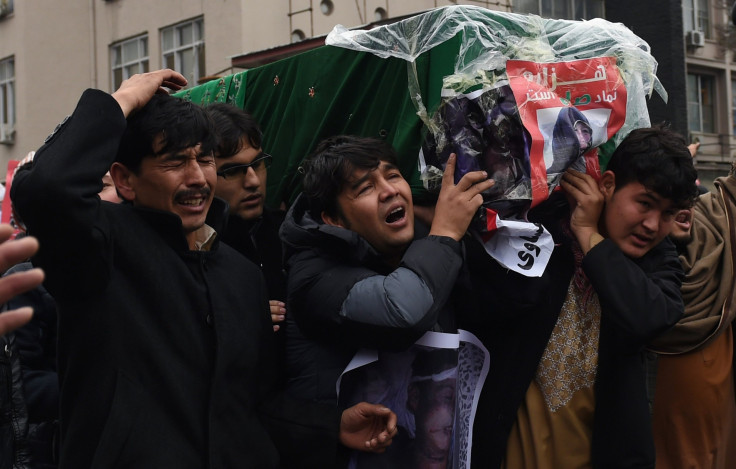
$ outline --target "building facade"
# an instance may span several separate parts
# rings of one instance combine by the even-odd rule
[[[9,160],[18,160],[41,145],[45,138],[64,117],[71,112],[81,92],[90,87],[112,92],[122,80],[135,73],[167,67],[181,71],[193,85],[204,77],[232,73],[231,57],[250,51],[262,50],[297,40],[326,34],[338,23],[351,27],[455,3],[447,0],[370,0],[348,1],[292,0],[266,4],[257,1],[209,0],[66,0],[62,6],[43,1],[0,0],[0,180],[4,180],[4,170]],[[508,0],[497,2],[466,2],[508,11],[511,5]]]
[[[640,0],[466,0],[290,0],[264,6],[263,2],[223,0],[65,0],[63,8],[41,1],[0,0],[0,180],[8,161],[21,159],[28,151],[36,149],[64,116],[71,112],[82,90],[91,87],[113,92],[124,79],[135,73],[167,67],[181,71],[193,86],[209,77],[228,74],[281,57],[274,50],[298,51],[300,47],[314,47],[337,23],[349,27],[381,23],[434,8],[458,3],[482,6],[496,10],[538,14],[547,17],[582,19],[601,17],[625,24],[652,45],[652,52],[659,62],[659,76],[670,96],[667,103],[654,97],[649,105],[653,123],[666,119],[681,132],[702,143],[696,162],[704,179],[721,174],[730,163],[736,139],[736,67],[731,49],[733,27],[729,25],[729,6],[721,0],[667,0],[657,3],[656,18],[638,14]]]
[[[709,181],[728,172],[736,150],[736,56],[733,51],[736,46],[736,30],[731,21],[731,14],[732,1],[714,0],[682,0],[683,18],[683,36],[685,47],[686,79],[686,97],[688,128],[691,139],[701,144],[695,160],[702,180]]]

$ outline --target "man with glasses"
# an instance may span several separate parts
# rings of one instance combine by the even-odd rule
[[[278,230],[284,218],[284,212],[265,207],[267,172],[273,157],[261,150],[262,134],[256,121],[249,113],[235,106],[223,103],[214,103],[204,108],[215,123],[217,138],[215,157],[218,178],[214,194],[229,203],[229,215],[227,227],[222,239],[227,244],[234,248],[261,268],[266,281],[274,331],[278,331],[285,314],[286,281],[282,265],[282,253]]]

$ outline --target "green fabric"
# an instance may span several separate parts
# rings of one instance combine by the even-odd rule
[[[232,100],[228,100],[231,85],[233,81],[234,75],[226,76],[176,94],[178,96],[201,105],[205,105],[214,102],[232,102]]]
[[[249,111],[260,124],[264,134],[263,149],[275,157],[269,172],[267,191],[267,205],[277,207],[282,202],[291,203],[302,188],[298,167],[322,139],[332,135],[343,134],[378,137],[387,140],[398,152],[400,169],[409,182],[415,195],[426,194],[419,178],[417,159],[423,138],[423,125],[409,96],[408,85],[409,62],[395,58],[383,59],[371,54],[324,46],[290,58],[206,83],[174,95],[204,105],[214,102],[229,102]],[[430,112],[439,105],[443,77],[453,73],[460,40],[451,40],[417,58],[416,64],[419,86]]]
[[[325,46],[276,62],[210,82],[176,94],[203,105],[221,101],[232,103],[251,112],[261,125],[264,135],[263,148],[274,156],[268,179],[267,204],[272,207],[293,201],[301,188],[298,166],[322,139],[339,133],[384,138],[397,150],[401,170],[411,186],[414,196],[426,194],[418,173],[418,154],[427,129],[417,113],[419,108],[431,118],[439,106],[444,77],[451,83],[470,85],[485,83],[488,78],[505,78],[506,58],[546,62],[606,56],[616,56],[628,93],[625,125],[607,144],[600,146],[599,157],[604,169],[616,145],[633,129],[650,125],[644,97],[654,89],[665,95],[655,75],[656,62],[650,54],[648,45],[622,25],[601,20],[575,21],[544,19],[536,16],[499,12],[473,6],[447,6],[388,25],[361,32],[334,29],[330,40],[341,47]],[[419,88],[412,101],[409,83]]]

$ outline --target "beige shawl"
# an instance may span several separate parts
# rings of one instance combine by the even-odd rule
[[[736,178],[732,175],[715,179],[715,192],[702,195],[696,202],[693,209],[694,214],[692,230],[693,240],[679,258],[687,275],[681,287],[682,296],[685,306],[685,315],[674,327],[654,340],[650,347],[653,351],[664,354],[678,354],[685,353],[707,344],[719,335],[736,317],[736,292],[734,274],[734,257],[733,242],[735,238],[734,223],[736,212]]]

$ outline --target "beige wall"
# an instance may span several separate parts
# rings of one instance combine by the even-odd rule
[[[59,121],[71,111],[81,91],[89,86],[90,62],[88,0],[67,0],[62,8],[54,7],[51,1],[26,2],[16,1],[14,14],[0,21],[0,58],[15,56],[15,76],[16,136],[14,145],[0,145],[0,180],[3,180],[8,159],[19,159],[29,151],[38,147]]]
[[[328,16],[320,13],[320,0],[284,0],[269,2],[250,0],[64,0],[63,4],[51,0],[15,1],[15,12],[0,21],[0,58],[15,57],[16,108],[15,143],[11,145],[0,144],[0,180],[4,180],[5,170],[8,160],[22,158],[30,150],[38,148],[60,120],[72,112],[79,96],[84,89],[91,87],[111,92],[109,45],[118,41],[148,33],[149,65],[151,69],[161,68],[160,28],[200,16],[204,17],[206,61],[206,74],[232,73],[230,57],[248,52],[266,49],[289,43],[293,29],[302,29],[308,37],[327,34],[337,23],[352,27],[373,22],[375,8],[382,7],[392,17],[404,15],[454,3],[446,0],[333,0],[334,12]],[[289,11],[313,9],[290,17]],[[486,2],[460,1],[456,3],[481,5]]]

